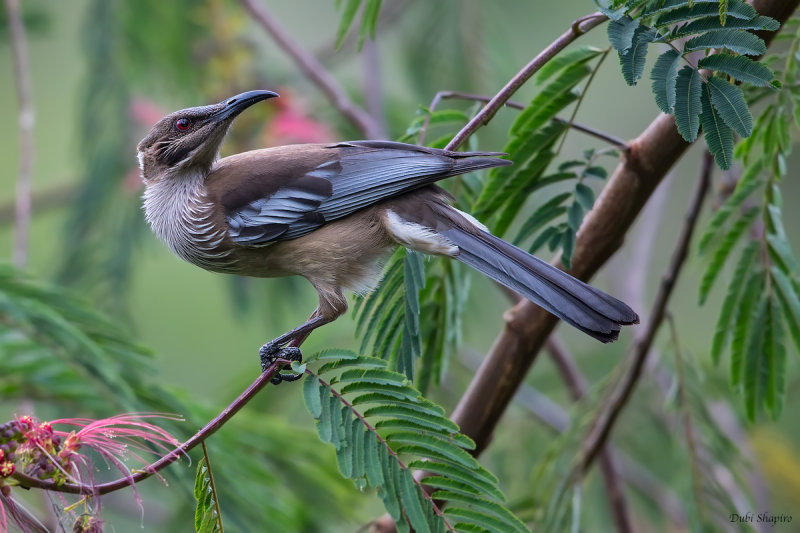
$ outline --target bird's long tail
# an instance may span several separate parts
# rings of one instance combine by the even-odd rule
[[[603,342],[611,342],[618,337],[621,325],[638,323],[639,317],[629,306],[613,297],[589,285],[487,232],[474,227],[463,229],[460,224],[439,232],[460,249],[454,258],[474,268],[492,279],[522,295],[566,322]]]

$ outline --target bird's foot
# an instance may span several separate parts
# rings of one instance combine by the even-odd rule
[[[263,345],[259,350],[262,372],[265,372],[276,360],[280,359],[299,362],[302,362],[302,353],[298,347],[288,346],[282,347],[272,342]],[[279,371],[271,378],[271,383],[277,385],[285,381],[291,382],[300,379],[303,374],[288,373],[284,374]]]

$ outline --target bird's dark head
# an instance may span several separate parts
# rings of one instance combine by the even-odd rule
[[[137,146],[138,156],[143,177],[147,181],[156,180],[174,169],[182,170],[194,167],[207,172],[218,155],[220,146],[234,118],[247,108],[259,101],[278,96],[275,92],[263,90],[247,91],[216,104],[184,109],[167,115],[154,125],[151,131]]]

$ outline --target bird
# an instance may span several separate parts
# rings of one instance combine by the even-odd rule
[[[383,140],[370,140],[277,146],[220,157],[220,147],[235,117],[258,102],[280,96],[271,90],[251,90],[214,104],[178,110],[159,120],[136,148],[145,188],[143,198],[145,218],[154,232],[179,258],[209,271],[255,277],[303,276],[315,287],[320,301],[308,321],[261,347],[262,368],[290,346],[292,359],[301,357],[298,346],[313,330],[340,317],[348,308],[345,289],[364,294],[379,284],[384,259],[399,245],[418,252],[459,260],[601,342],[617,340],[621,326],[638,323],[639,317],[628,305],[490,233],[486,226],[469,214],[454,207],[452,197],[435,182],[469,172],[512,164],[498,152],[457,152]]]

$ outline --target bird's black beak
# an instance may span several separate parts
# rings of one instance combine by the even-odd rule
[[[217,104],[219,108],[213,115],[213,119],[224,120],[233,118],[252,105],[260,101],[275,97],[279,97],[279,94],[272,91],[262,90],[255,90],[242,93]]]

